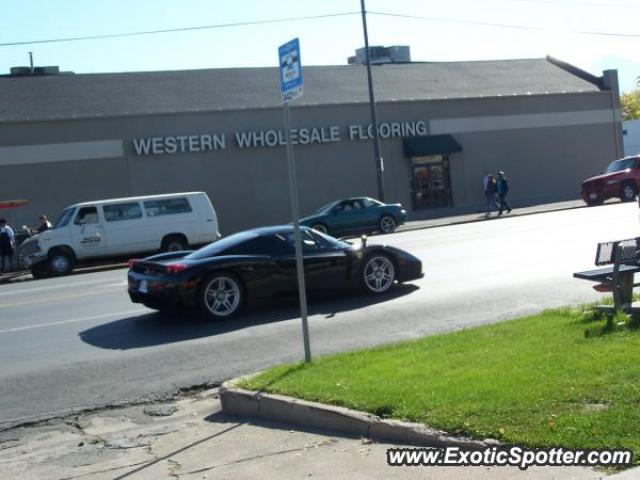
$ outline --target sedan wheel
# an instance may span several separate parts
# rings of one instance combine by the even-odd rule
[[[231,317],[238,312],[242,303],[242,291],[238,279],[231,275],[227,274],[216,274],[206,279],[200,295],[201,310],[208,316],[215,319]]]
[[[366,289],[373,293],[383,293],[390,289],[395,280],[396,274],[394,265],[391,259],[385,255],[375,255],[367,260],[363,272],[363,283]]]
[[[379,222],[379,230],[384,233],[393,233],[396,229],[397,226],[396,221],[392,216],[388,215],[384,215]]]

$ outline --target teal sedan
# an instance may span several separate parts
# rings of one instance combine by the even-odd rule
[[[329,234],[333,236],[341,236],[374,232],[391,233],[395,231],[397,227],[406,221],[406,213],[401,204],[385,204],[377,200],[366,197],[356,197],[332,202],[324,206],[312,215],[301,219],[300,224],[314,229],[320,232]]]

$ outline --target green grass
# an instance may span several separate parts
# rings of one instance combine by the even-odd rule
[[[534,447],[559,446],[570,448],[592,448],[621,447],[633,449],[637,459],[640,452],[640,332],[631,321],[610,331],[603,329],[605,322],[587,308],[547,311],[535,316],[381,347],[319,358],[309,365],[299,364],[279,366],[241,383],[244,388],[278,393],[369,412],[382,416],[419,422],[455,433],[481,438],[489,437]],[[614,325],[626,320],[625,316],[615,317]]]

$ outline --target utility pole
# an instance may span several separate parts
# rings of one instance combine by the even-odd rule
[[[30,72],[32,76],[34,73],[33,53],[32,51],[29,51],[30,63]]]
[[[383,159],[381,154],[379,132],[375,104],[370,61],[370,57],[366,17],[365,0],[361,0],[361,10],[363,26],[365,47],[367,73],[368,81],[369,99],[372,125],[374,138],[374,155],[377,174],[378,199],[384,203],[384,177],[383,179],[384,168]]]

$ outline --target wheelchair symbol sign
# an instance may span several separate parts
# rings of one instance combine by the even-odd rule
[[[281,89],[283,101],[287,102],[295,98],[302,96],[303,86],[302,68],[300,60],[300,52],[299,41],[297,38],[279,47],[278,52],[279,56],[280,78]]]

